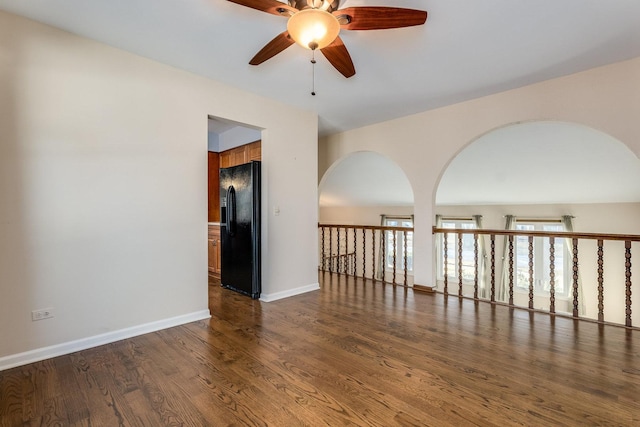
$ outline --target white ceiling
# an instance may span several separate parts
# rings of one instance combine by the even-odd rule
[[[330,134],[446,105],[618,61],[640,56],[640,0],[345,0],[341,6],[393,6],[427,10],[429,15],[425,26],[381,31],[341,31],[341,37],[351,54],[358,74],[347,80],[320,57],[316,66],[316,97],[310,96],[311,78],[310,52],[296,45],[257,67],[248,65],[248,61],[261,47],[286,28],[286,20],[223,0],[129,0],[125,1],[73,0],[0,0],[0,9],[26,16],[146,57],[214,79],[230,85],[318,113],[320,134]]]

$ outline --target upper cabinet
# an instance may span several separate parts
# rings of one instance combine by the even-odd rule
[[[224,151],[220,153],[220,168],[225,168],[248,163],[253,160],[261,161],[261,141],[257,141],[255,142]]]
[[[252,160],[258,161],[262,160],[261,159],[261,141],[257,141],[247,145],[247,162],[254,161]]]
[[[259,140],[254,142],[218,153],[213,152],[209,152],[208,163],[209,180],[208,185],[209,198],[208,209],[208,222],[220,222],[219,178],[219,169],[235,166],[251,162],[252,160],[261,161],[261,141]]]

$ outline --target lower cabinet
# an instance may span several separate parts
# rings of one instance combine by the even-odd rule
[[[219,225],[209,225],[208,236],[208,263],[209,275],[214,276],[212,277],[220,278],[221,266],[221,253],[220,248],[221,244],[220,239],[220,229]]]

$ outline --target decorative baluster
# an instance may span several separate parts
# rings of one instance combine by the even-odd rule
[[[325,266],[326,261],[326,257],[325,238],[325,226],[321,227],[322,245],[322,255],[321,268],[323,272],[326,270],[326,264]]]
[[[603,240],[599,239],[597,242],[598,248],[597,254],[598,258],[597,265],[598,263],[598,322],[604,322],[604,303],[603,272]]]
[[[578,318],[579,314],[579,297],[578,293],[579,289],[579,285],[578,280],[579,280],[578,257],[578,241],[577,237],[572,239],[573,267],[573,316]]]
[[[336,228],[335,232],[336,232],[335,240],[336,244],[336,254],[334,258],[334,270],[338,275],[340,272],[339,267],[340,257],[339,259],[340,247],[340,243],[339,228]]]
[[[376,242],[375,233],[375,229],[372,229],[372,279],[374,283],[376,281],[375,274],[375,240]]]
[[[349,229],[345,227],[344,230],[344,242],[345,242],[343,258],[343,269],[342,273],[344,274],[348,274],[349,272],[349,265],[350,267],[349,260]]]
[[[341,259],[340,254],[341,254],[340,250],[341,240],[340,231],[340,227],[337,227],[337,259],[336,257],[337,263],[337,273],[340,274],[341,272]]]
[[[346,262],[345,268],[345,272],[343,272],[347,275],[350,275],[351,273],[352,266],[351,253],[349,250],[349,245],[350,241],[349,236],[351,229],[347,228],[345,228],[345,264]]]
[[[352,275],[355,277],[357,274],[357,230],[354,226],[353,231],[353,258]]]
[[[344,233],[345,234],[341,236],[341,241],[345,241],[345,246],[342,247],[342,253],[340,257],[341,263],[341,273],[344,274],[346,273],[347,263],[348,246],[347,241],[348,241],[347,234],[348,231],[345,227],[343,231]]]
[[[403,252],[404,260],[403,258],[404,266],[404,284],[405,288],[407,286],[408,266],[407,242],[407,236],[408,232],[402,231],[403,241]]]
[[[383,230],[382,229],[380,233],[381,239],[381,260],[382,260],[380,268],[381,278],[382,283],[385,283],[386,260],[386,235],[387,233]]]
[[[550,282],[550,287],[549,291],[550,297],[550,310],[549,308],[550,313],[555,313],[555,258],[554,253],[555,255],[555,250],[554,237],[549,237],[549,250],[550,270],[549,274]]]
[[[478,234],[473,234],[474,240],[474,299],[478,300],[478,276],[479,272],[478,259]]]
[[[346,275],[350,274],[350,255],[349,248],[349,228],[344,227],[346,228],[344,230],[345,234],[344,238],[345,244],[345,250],[343,258],[344,259],[343,272]]]
[[[332,249],[333,243],[333,227],[330,227],[329,230],[329,270],[332,275],[333,271],[333,264],[334,260],[333,255],[333,247]]]
[[[514,236],[509,234],[508,239],[508,244],[509,254],[508,258],[509,268],[509,306],[513,306],[514,302],[513,301],[514,279]]]
[[[533,236],[528,236],[528,258],[529,264],[528,262],[529,270],[529,310],[534,308],[534,258],[533,239],[534,240]]]
[[[458,240],[457,238],[458,246],[458,282],[459,286],[458,291],[458,296],[461,297],[463,296],[463,274],[462,269],[463,265],[462,260],[462,251],[463,253],[462,246],[463,236],[462,232],[457,232]]]
[[[631,241],[626,240],[625,243],[625,273],[626,281],[625,279],[626,295],[626,311],[625,309],[626,315],[625,325],[628,327],[632,327],[632,312],[631,308],[632,302],[631,295],[632,297],[631,266]]]
[[[443,236],[443,240],[444,268],[444,294],[448,296],[448,233],[444,231]]]
[[[495,276],[496,278],[495,271],[495,235],[491,233],[490,237],[491,255],[491,284],[490,299],[492,303],[495,302]]]
[[[363,243],[362,241],[362,256],[363,260],[362,265],[363,270],[362,274],[362,278],[365,279],[366,277],[366,230],[364,227],[362,230]]]
[[[345,269],[344,274],[351,274],[351,270],[353,269],[353,252],[349,252],[349,233],[351,230],[350,228],[346,228],[344,229],[345,239],[345,246],[346,250],[345,254],[347,263],[347,265]]]
[[[347,272],[347,268],[348,240],[348,229],[344,227],[344,235],[341,239],[345,242],[345,246],[343,248],[343,253],[341,257],[342,263],[342,269],[341,273],[345,274]]]
[[[393,229],[393,269],[392,282],[395,286],[396,282],[396,267],[397,247],[396,245],[397,241],[397,231]]]

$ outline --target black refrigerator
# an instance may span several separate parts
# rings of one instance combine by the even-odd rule
[[[258,160],[253,162],[220,170],[219,174],[221,206],[220,228],[221,236],[221,286],[249,296],[254,299],[259,298],[261,290],[261,229],[260,225],[261,213],[261,185],[260,174],[261,164]]]

